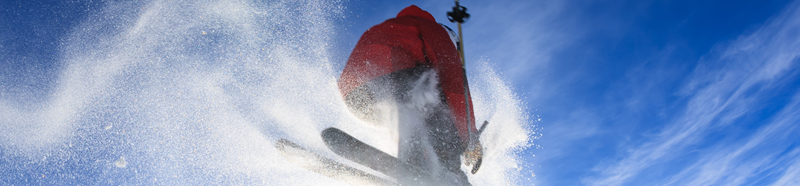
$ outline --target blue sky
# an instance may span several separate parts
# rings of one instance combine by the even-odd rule
[[[464,26],[468,73],[475,74],[475,61],[486,61],[500,73],[526,105],[532,124],[542,137],[534,141],[534,146],[518,153],[523,162],[519,181],[521,185],[800,185],[800,128],[800,102],[798,69],[800,58],[800,1],[588,1],[556,0],[514,1],[481,1],[463,0],[462,5],[468,7],[472,17]],[[90,1],[56,1],[34,2],[13,0],[0,2],[0,97],[20,108],[35,107],[28,104],[40,102],[52,91],[60,69],[58,47],[64,43],[69,32],[91,12],[102,7],[102,3]],[[353,0],[344,2],[344,15],[335,22],[341,29],[333,39],[335,44],[334,66],[340,69],[361,33],[371,26],[393,16],[404,7],[415,4],[432,13],[441,22],[446,22],[445,13],[452,5],[452,1],[398,1],[378,2]]]

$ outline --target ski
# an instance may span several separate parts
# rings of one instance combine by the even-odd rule
[[[275,144],[275,146],[287,160],[299,166],[317,173],[352,185],[362,185],[399,186],[399,184],[341,163],[307,150],[296,144],[286,139],[280,139]]]
[[[406,163],[397,158],[367,144],[338,129],[331,127],[323,131],[321,135],[327,147],[337,154],[345,158],[363,165],[392,177],[400,179],[413,181],[415,185],[439,185],[434,177],[429,172]]]

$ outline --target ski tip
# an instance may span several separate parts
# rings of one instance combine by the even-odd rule
[[[324,129],[321,134],[324,136],[333,135],[344,134],[344,132],[338,129],[333,127],[329,127],[329,128]]]
[[[324,140],[325,144],[329,147],[336,146],[342,144],[351,144],[354,138],[343,131],[339,129],[332,127],[326,129],[321,132],[321,136]]]
[[[282,139],[277,140],[274,145],[274,146],[280,150],[284,150],[286,147],[287,146],[291,146],[292,142],[288,140],[282,138]]]
[[[275,142],[275,147],[279,150],[283,151],[287,149],[287,147],[289,148],[293,148],[305,150],[304,148],[303,148],[299,145],[287,139],[281,138]]]

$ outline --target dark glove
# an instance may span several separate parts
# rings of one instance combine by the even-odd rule
[[[479,139],[480,135],[488,124],[488,121],[485,121],[475,135],[471,135],[466,151],[462,155],[466,166],[474,165],[473,166],[471,173],[475,174],[481,166],[482,162],[483,149]]]
[[[472,141],[468,144],[467,149],[462,155],[464,160],[464,164],[468,166],[473,165],[473,168],[472,173],[475,174],[480,166],[480,164],[482,160],[482,146],[479,140],[475,139],[476,140],[469,140]]]

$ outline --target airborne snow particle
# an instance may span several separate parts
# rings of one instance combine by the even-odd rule
[[[120,157],[120,159],[118,159],[118,160],[114,162],[114,165],[119,168],[125,168],[127,164],[126,159],[125,161],[124,157]]]

